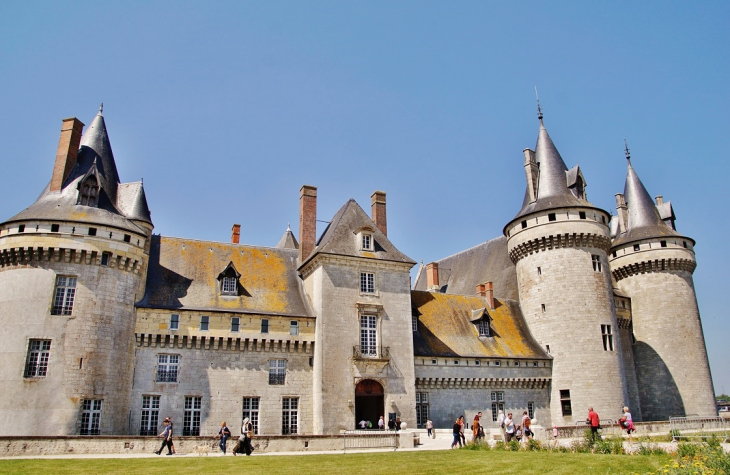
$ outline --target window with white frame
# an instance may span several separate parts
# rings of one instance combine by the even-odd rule
[[[535,417],[534,410],[534,402],[528,402],[527,405],[528,416],[531,420],[532,419]]]
[[[252,425],[254,434],[259,435],[259,409],[260,397],[243,397],[243,405],[242,420],[248,417]]]
[[[284,397],[282,403],[282,435],[294,434],[298,433],[298,397]]]
[[[54,297],[51,314],[54,315],[71,315],[74,303],[77,280],[76,277],[58,276],[56,282]]]
[[[235,277],[223,277],[222,282],[222,294],[229,295],[237,295],[237,281]]]
[[[362,356],[377,356],[377,317],[372,315],[362,315],[360,318],[360,352]]]
[[[592,255],[592,260],[593,270],[596,272],[600,272],[602,271],[602,267],[601,260],[599,255]]]
[[[424,392],[416,392],[416,405],[417,427],[425,427],[429,416],[429,404],[428,393]]]
[[[505,403],[504,396],[504,392],[491,392],[490,399],[491,397],[491,408],[493,420],[495,423],[498,419],[498,415],[499,411],[504,411]]]
[[[139,436],[155,436],[157,433],[159,418],[160,396],[142,396],[142,406],[140,428]]]
[[[286,368],[286,359],[273,359],[269,361],[269,385],[281,385],[285,384]]]
[[[208,331],[209,329],[209,316],[201,316],[200,325],[200,330],[203,331]]]
[[[79,434],[82,435],[100,435],[100,419],[102,407],[102,400],[96,400],[84,399],[82,405],[81,420]]]
[[[489,321],[487,318],[483,318],[477,322],[477,327],[479,336],[482,337],[487,337],[491,336]]]
[[[363,293],[375,293],[374,277],[374,273],[362,272],[360,275],[360,291]]]
[[[372,234],[367,233],[363,232],[361,236],[362,236],[361,242],[362,250],[372,250],[373,248],[373,241]]]
[[[180,355],[158,354],[158,360],[156,380],[158,382],[177,382],[180,357]]]
[[[180,317],[179,314],[171,314],[170,319],[170,330],[178,330],[179,328],[179,321]]]
[[[239,332],[240,330],[240,318],[238,317],[232,317],[231,320],[231,332]]]
[[[601,325],[601,329],[603,345],[605,351],[614,351],[613,338],[612,329],[611,325]]]
[[[24,377],[29,378],[45,377],[47,375],[48,363],[50,354],[51,340],[31,339],[29,342],[28,351],[24,375]]]
[[[186,396],[184,400],[183,435],[184,436],[199,436],[200,434],[201,415],[202,403],[202,397]]]
[[[298,321],[291,321],[290,324],[290,335],[298,335],[299,333],[299,328]]]

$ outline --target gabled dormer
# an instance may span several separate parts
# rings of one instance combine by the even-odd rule
[[[78,183],[78,196],[76,204],[91,207],[98,207],[100,184],[99,174],[96,160],[94,160],[93,164]]]
[[[485,337],[492,337],[491,325],[491,319],[485,307],[483,307],[472,311],[471,323],[473,324],[480,338]]]
[[[355,237],[357,249],[361,251],[368,252],[372,252],[376,250],[374,235],[375,231],[375,227],[370,225],[364,225],[354,231],[353,233]]]
[[[566,172],[566,176],[567,184],[568,188],[573,195],[575,197],[581,200],[587,200],[587,196],[585,192],[585,188],[587,184],[580,168],[577,164],[576,166],[572,168]]]
[[[220,295],[236,296],[241,295],[242,286],[240,280],[241,275],[235,267],[232,260],[218,276],[217,279],[219,283]]]

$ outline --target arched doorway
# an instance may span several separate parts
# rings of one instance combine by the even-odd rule
[[[380,416],[384,416],[384,392],[383,387],[379,382],[372,380],[362,380],[357,385],[355,389],[355,414],[356,418],[355,423],[356,428],[360,428],[358,423],[363,420],[372,422],[372,428],[378,428],[377,424]]]

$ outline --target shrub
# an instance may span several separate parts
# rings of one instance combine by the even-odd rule
[[[624,454],[625,452],[623,448],[623,439],[616,437],[612,437],[606,439],[600,440],[595,443],[593,451],[596,453],[605,454]]]
[[[520,445],[519,441],[512,439],[508,444],[506,448],[506,450],[515,451],[519,451],[520,449]]]
[[[677,455],[680,459],[687,457],[692,458],[696,456],[698,452],[698,446],[695,444],[684,442],[679,442],[677,449]]]
[[[667,452],[660,447],[655,444],[641,442],[639,445],[638,451],[636,453],[639,455],[666,455]]]
[[[543,448],[541,444],[538,440],[533,439],[529,439],[526,444],[525,449],[528,451],[539,451],[543,450]]]
[[[477,441],[472,441],[464,445],[461,449],[465,450],[488,451],[492,449],[489,444],[481,440],[475,440]]]
[[[498,441],[495,443],[494,450],[506,450],[505,444],[504,441]]]

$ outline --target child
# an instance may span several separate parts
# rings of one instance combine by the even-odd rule
[[[557,447],[558,445],[558,436],[559,434],[557,425],[554,425],[553,428],[553,432],[554,446]]]

